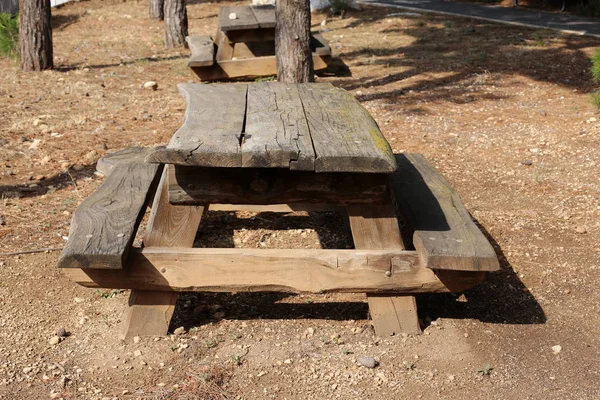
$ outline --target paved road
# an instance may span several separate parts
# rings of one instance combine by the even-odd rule
[[[361,0],[360,3],[388,6],[416,11],[438,13],[456,16],[469,17],[483,20],[528,27],[553,29],[568,33],[600,37],[600,19],[595,19],[580,17],[568,14],[551,13],[522,8],[515,8],[473,3],[456,2],[440,0]]]

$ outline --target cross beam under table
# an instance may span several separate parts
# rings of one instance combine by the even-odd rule
[[[228,177],[228,185],[221,193],[218,186],[204,199],[196,190],[206,184],[205,174],[197,174],[196,181],[182,186],[173,167],[167,165],[157,188],[142,249],[132,249],[127,258],[123,257],[124,247],[117,248],[118,256],[83,254],[90,249],[77,241],[69,242],[59,264],[73,281],[87,287],[132,289],[122,338],[138,335],[163,335],[167,333],[178,291],[281,291],[298,293],[351,292],[366,293],[376,334],[389,335],[401,332],[416,333],[420,331],[414,294],[428,292],[461,292],[480,282],[487,272],[499,269],[497,259],[489,243],[470,218],[456,194],[439,173],[419,155],[395,155],[400,169],[388,177],[373,173],[371,186],[338,187],[338,196],[332,196],[332,184],[323,173],[318,184],[309,188],[318,201],[307,208],[343,207],[348,211],[355,250],[287,249],[204,249],[191,248],[203,212],[210,202],[226,203],[223,209],[300,210],[309,198],[291,195],[299,186],[285,174],[307,174],[303,172],[269,172],[266,184],[251,185],[247,175],[241,174],[236,185],[234,176]],[[87,206],[85,202],[73,218],[71,237],[82,236],[82,227],[100,232],[107,231],[106,227],[87,224],[79,220],[90,214],[84,212]],[[397,217],[399,210],[412,230],[412,243],[403,243]],[[171,204],[167,198],[187,186],[193,193],[184,205]],[[103,186],[118,186],[113,180],[136,180],[135,176],[112,172]],[[119,196],[110,200],[111,206],[118,207]],[[235,205],[243,201],[265,205]],[[278,195],[290,205],[277,204]],[[118,259],[125,260],[119,269]],[[274,196],[267,195],[275,187]],[[239,193],[240,187],[249,192]],[[124,209],[131,210],[128,202]]]

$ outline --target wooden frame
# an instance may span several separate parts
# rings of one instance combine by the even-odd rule
[[[368,193],[379,193],[373,198],[368,196],[364,203],[349,203],[343,199],[358,195],[350,189],[340,195],[327,198],[324,182],[333,182],[327,174],[283,171],[271,172],[286,189],[277,191],[267,198],[260,198],[261,189],[277,187],[273,182],[262,185],[260,178],[253,190],[258,190],[259,200],[256,205],[216,204],[210,206],[217,210],[245,210],[287,212],[300,209],[347,209],[356,250],[284,249],[217,249],[191,248],[204,210],[211,201],[248,201],[252,194],[237,191],[246,184],[251,186],[257,171],[231,168],[222,176],[212,167],[213,176],[206,179],[196,173],[203,168],[184,168],[188,180],[180,181],[174,165],[166,166],[156,190],[153,176],[146,177],[145,190],[138,190],[139,203],[155,194],[143,248],[127,249],[129,257],[120,269],[105,269],[107,261],[75,240],[68,251],[72,261],[62,270],[73,281],[86,287],[132,289],[121,337],[126,339],[136,335],[164,335],[167,331],[178,293],[182,291],[228,292],[233,291],[280,291],[294,293],[365,292],[376,333],[381,336],[420,332],[414,293],[461,292],[481,282],[488,271],[499,270],[498,262],[492,247],[471,219],[457,195],[439,173],[420,155],[395,155],[399,168],[390,178],[384,174],[372,174],[363,182],[360,174],[350,174],[369,188]],[[130,181],[149,174],[142,168],[131,168],[130,154],[126,151],[104,163],[111,182]],[[185,205],[171,204],[168,197],[175,185],[179,190],[190,185],[211,186],[218,195],[213,198],[193,198]],[[88,213],[77,213],[73,226],[90,226],[92,238],[103,240],[102,234],[113,225],[114,216],[103,217],[91,224],[87,222]],[[413,231],[413,243],[403,243],[397,219],[397,212],[403,213]],[[318,188],[313,194],[318,201],[311,204],[310,197],[285,196],[299,186],[311,184]],[[138,206],[132,208],[127,229],[134,233],[139,226]],[[285,175],[292,173],[307,177],[294,182]],[[115,257],[122,257],[123,248],[115,249]],[[275,203],[277,199],[291,201],[289,205]],[[218,181],[226,181],[229,188],[225,191]],[[94,198],[104,199],[100,189]],[[136,171],[124,175],[114,171]],[[127,209],[126,202],[118,209]],[[418,250],[406,250],[414,245]],[[235,193],[224,197],[221,193]]]

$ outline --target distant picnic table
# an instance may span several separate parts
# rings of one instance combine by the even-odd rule
[[[210,36],[194,35],[187,38],[191,53],[188,65],[202,82],[222,79],[276,75],[277,71],[275,52],[275,30],[276,22],[274,6],[233,6],[220,8],[218,19],[219,26],[214,40]],[[311,32],[311,40],[312,56],[315,72],[326,68],[331,58],[331,50],[328,43],[319,32]]]

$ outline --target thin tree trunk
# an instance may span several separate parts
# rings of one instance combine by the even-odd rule
[[[51,21],[50,0],[21,0],[20,5],[20,22],[19,26],[20,48],[20,64],[23,71],[39,71],[53,68],[53,57],[52,36]]]
[[[188,47],[185,39],[188,35],[188,24],[186,6],[185,0],[164,0],[165,39],[165,45],[167,48],[182,47]]]
[[[161,21],[164,20],[164,0],[149,0],[149,14],[150,18],[157,19]]]
[[[276,57],[278,69],[278,81],[288,83],[293,83],[314,82],[314,70],[310,45],[310,27],[311,23],[310,4],[309,0],[278,0],[276,3],[276,26],[275,41]]]

